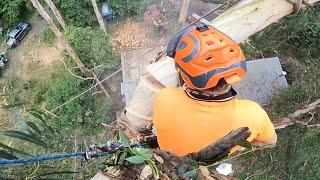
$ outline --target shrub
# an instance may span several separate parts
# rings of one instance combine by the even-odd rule
[[[146,6],[152,2],[152,0],[121,0],[123,1],[115,0],[110,0],[109,3],[109,5],[113,12],[115,12],[117,15],[122,16],[139,13],[146,8]]]
[[[80,26],[82,27],[91,26],[97,24],[97,20],[90,0],[56,0],[55,2],[62,15],[66,21],[67,24],[70,25]]]
[[[98,126],[100,122],[105,122],[109,120],[108,113],[110,107],[107,101],[98,96],[89,95],[97,90],[93,89],[92,92],[88,92],[88,94],[80,97],[60,108],[54,112],[60,117],[49,123],[57,132],[61,133],[65,133],[71,130],[75,130],[78,128],[86,127],[89,131],[92,127]],[[44,79],[36,85],[35,91],[38,97],[36,103],[40,104],[47,109],[53,109],[67,101],[71,98],[77,95],[83,91],[90,87],[91,83],[87,81],[82,80],[69,74],[65,69],[59,65],[55,65],[57,70],[49,77]],[[68,57],[65,61],[71,61]]]

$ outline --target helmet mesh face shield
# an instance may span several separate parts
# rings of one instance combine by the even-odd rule
[[[174,37],[170,42],[167,49],[167,54],[174,59],[177,67],[187,87],[194,89],[203,90],[211,88],[217,85],[218,81],[222,78],[224,78],[228,84],[232,84],[238,81],[246,75],[247,68],[244,55],[239,45],[220,32],[213,28],[202,25],[198,26],[199,27],[192,26]]]

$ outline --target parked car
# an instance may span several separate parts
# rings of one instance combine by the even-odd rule
[[[115,18],[115,16],[111,9],[109,7],[107,2],[104,2],[102,5],[102,15],[105,19],[106,17],[106,20],[111,20]]]
[[[7,58],[6,54],[4,52],[0,52],[0,70],[4,70],[7,64],[8,59]]]
[[[30,24],[26,22],[23,22],[19,24],[9,32],[6,40],[5,41],[5,46],[7,46],[11,48],[14,48],[18,46],[22,40],[30,30],[31,29],[31,25]]]

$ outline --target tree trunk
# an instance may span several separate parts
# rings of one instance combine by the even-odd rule
[[[103,18],[104,17],[102,17],[97,5],[96,0],[91,0],[95,13],[101,29],[102,30],[106,33],[107,32],[106,29],[105,24]]]
[[[51,0],[45,0],[45,1],[48,5],[54,14],[56,18],[64,30],[66,30],[66,25],[64,20],[60,13],[60,11],[59,11]]]
[[[183,23],[184,22],[185,22],[188,10],[189,4],[190,4],[190,0],[183,0],[183,2],[179,18],[179,22]]]

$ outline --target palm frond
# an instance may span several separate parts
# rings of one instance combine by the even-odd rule
[[[0,147],[4,150],[6,150],[12,153],[15,153],[28,156],[32,156],[31,155],[27,153],[20,150],[15,149],[8,146],[0,142]]]
[[[45,147],[47,148],[48,146],[45,142],[38,138],[30,135],[26,133],[21,132],[13,130],[9,130],[4,132],[3,131],[3,135],[14,138],[26,141],[30,143],[32,143],[40,146]]]
[[[18,158],[7,151],[5,150],[0,150],[0,159],[9,159],[9,160],[13,159],[17,159]]]
[[[33,131],[39,135],[42,135],[42,131],[38,128],[36,124],[30,121],[27,121],[26,123]]]

